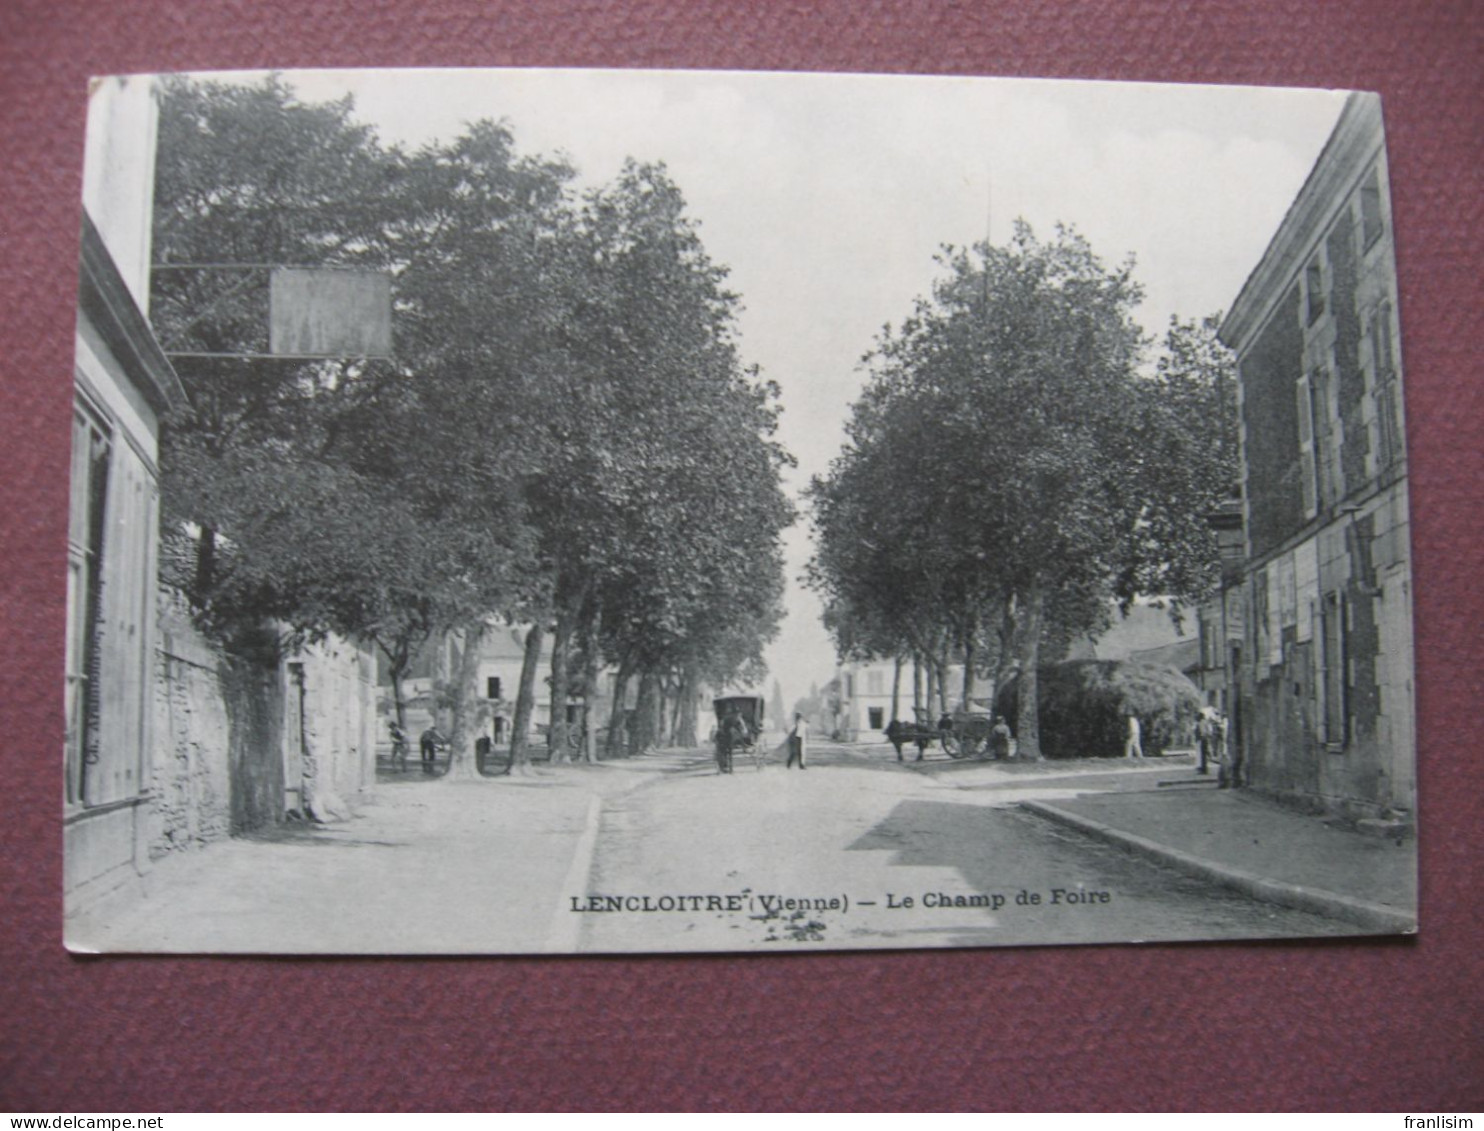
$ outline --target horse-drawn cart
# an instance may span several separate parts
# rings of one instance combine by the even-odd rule
[[[1008,751],[1008,730],[997,747],[995,740],[995,716],[985,712],[958,711],[942,716],[935,725],[931,723],[925,711],[919,711],[917,721],[894,720],[886,729],[886,737],[896,750],[898,761],[903,760],[903,749],[909,745],[916,745],[918,750],[917,760],[922,761],[926,750],[935,740],[952,759],[982,757],[1003,758]]]
[[[719,771],[724,774],[732,772],[735,757],[739,754],[751,757],[757,769],[761,770],[766,759],[766,753],[762,739],[765,707],[764,698],[757,696],[728,696],[713,699],[713,709],[716,717],[715,742],[715,754]]]
[[[920,719],[916,723],[894,718],[885,729],[885,735],[896,751],[898,761],[903,761],[903,751],[906,746],[913,745],[917,746],[917,761],[923,761],[926,749],[940,738],[937,728]]]

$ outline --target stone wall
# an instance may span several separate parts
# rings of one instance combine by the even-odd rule
[[[150,856],[156,858],[280,823],[288,810],[309,807],[310,815],[330,821],[350,816],[348,803],[372,789],[375,779],[375,690],[373,657],[338,637],[303,648],[275,664],[256,657],[229,655],[198,632],[179,599],[166,592],[161,594],[154,688],[154,741],[150,769]]]
[[[167,595],[161,597],[154,691],[155,739],[151,770],[151,830],[149,850],[152,858],[201,846],[228,836],[231,830],[231,785],[228,750],[229,721],[220,686],[221,654],[199,635],[182,609]]]

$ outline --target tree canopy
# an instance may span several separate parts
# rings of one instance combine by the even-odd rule
[[[788,456],[775,442],[777,390],[741,364],[732,329],[738,302],[707,255],[679,190],[662,166],[627,165],[613,184],[578,194],[566,162],[520,154],[511,124],[484,120],[413,152],[386,146],[355,120],[353,103],[306,104],[278,77],[250,86],[176,78],[164,82],[155,199],[154,319],[190,393],[191,408],[168,422],[161,449],[170,580],[188,595],[203,625],[229,643],[236,631],[271,619],[306,637],[332,632],[376,642],[399,673],[430,636],[461,627],[469,653],[485,623],[499,617],[557,631],[553,701],[566,699],[565,666],[574,640],[593,663],[630,659],[638,672],[689,667],[719,681],[755,660],[779,618],[782,577],[779,533],[793,518],[778,481]],[[370,267],[393,280],[394,357],[316,361],[267,358],[267,266]]]
[[[1214,550],[1200,517],[1230,484],[1233,451],[1223,399],[1230,391],[1210,326],[1175,325],[1153,375],[1142,368],[1149,344],[1132,313],[1141,296],[1131,262],[1109,268],[1076,231],[1061,227],[1045,242],[1022,222],[1006,247],[945,248],[939,281],[899,326],[885,328],[867,362],[867,385],[852,410],[845,449],[810,491],[817,547],[808,575],[827,603],[827,621],[842,655],[917,655],[942,669],[949,650],[965,664],[964,701],[971,699],[976,670],[1021,671],[1020,750],[1037,757],[1035,673],[1043,645],[1057,646],[1104,626],[1111,597],[1127,603],[1142,592],[1192,600],[1208,582]]]

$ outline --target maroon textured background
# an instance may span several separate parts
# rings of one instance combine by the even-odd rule
[[[241,0],[0,0],[0,491],[0,672],[4,672],[0,884],[0,1108],[12,1110],[693,1108],[700,1109],[1484,1109],[1484,921],[1481,885],[1481,499],[1481,171],[1484,165],[1484,8],[1471,3],[1194,2],[930,3],[883,0],[731,5],[629,0],[246,3]],[[558,65],[949,73],[1367,88],[1382,92],[1391,148],[1412,467],[1422,812],[1422,935],[1414,941],[1070,948],[703,958],[412,961],[73,959],[60,948],[60,761],[66,483],[85,79],[89,74],[208,68],[399,65]]]

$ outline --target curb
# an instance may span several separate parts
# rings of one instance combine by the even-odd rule
[[[1272,880],[1181,851],[1045,802],[1028,800],[1020,803],[1021,808],[1058,823],[1072,827],[1173,867],[1183,872],[1240,892],[1253,898],[1308,912],[1352,922],[1373,933],[1398,934],[1416,934],[1417,917],[1394,908],[1327,891]]]
[[[575,847],[573,857],[558,895],[556,911],[541,953],[577,954],[583,916],[567,914],[565,902],[568,895],[580,895],[586,892],[592,867],[602,808],[602,800],[595,795],[590,798],[585,816],[583,828]]]

